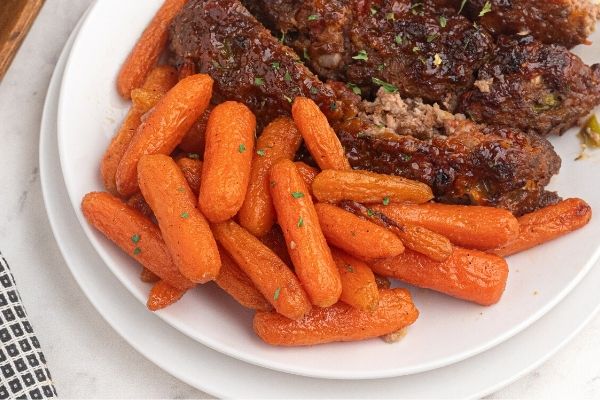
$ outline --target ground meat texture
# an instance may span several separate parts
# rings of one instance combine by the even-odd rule
[[[511,37],[501,36],[497,42],[497,51],[493,59],[484,65],[478,72],[478,80],[490,82],[487,92],[476,87],[463,94],[460,99],[458,111],[467,115],[475,121],[491,125],[508,126],[543,135],[562,132],[574,125],[600,103],[600,63],[589,67],[564,47],[556,45],[547,45],[535,40],[531,36],[519,37]]]
[[[570,48],[579,44],[587,43],[587,37],[594,31],[596,19],[600,17],[600,7],[589,0],[489,0],[490,7],[488,12],[484,7],[488,0],[469,0],[464,4],[463,13],[495,35],[530,34],[542,42],[548,44],[557,44]],[[458,10],[461,6],[462,0],[433,0],[436,4],[445,6],[452,5]],[[479,17],[480,12],[485,15]]]

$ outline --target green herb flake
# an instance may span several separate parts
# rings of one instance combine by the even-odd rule
[[[280,62],[272,62],[271,65],[273,69],[277,71],[278,70],[280,69]]]
[[[390,204],[390,197],[387,196],[383,198],[382,203],[382,204],[386,206]]]
[[[383,71],[385,68],[385,64],[383,63],[377,66],[378,71]]]
[[[347,264],[345,266],[346,271],[351,272],[349,273],[354,273],[354,270],[352,266],[353,265]]]
[[[185,192],[185,188],[181,187],[180,186],[177,190],[178,192],[183,193]]]
[[[351,58],[355,60],[360,60],[367,61],[368,59],[368,55],[366,51],[364,50],[360,50],[356,55]]]
[[[337,104],[336,102],[332,102],[329,107],[331,111],[333,111],[337,110]]]
[[[141,248],[137,247],[135,247],[133,251],[133,255],[137,255],[136,256],[140,254],[142,252]]]
[[[443,15],[442,14],[439,18],[439,23],[440,27],[445,28],[447,24],[447,18]]]
[[[304,193],[302,192],[297,191],[295,192],[291,192],[291,196],[296,199],[302,198],[304,197]]]
[[[465,4],[466,6],[467,0],[462,0],[458,13],[459,14],[461,13],[464,8]]]
[[[300,216],[297,223],[297,227],[300,228],[304,226],[304,222],[302,216]]]
[[[373,210],[369,208],[367,210],[367,215],[370,217],[374,216],[375,214]]]
[[[189,217],[190,216],[188,212],[184,212],[179,216],[184,219],[188,219]]]
[[[135,244],[136,244],[140,241],[141,237],[140,235],[136,233],[137,234],[135,234],[131,237],[131,241]]]
[[[291,81],[292,77],[291,79],[291,73],[290,75],[289,71],[286,71],[284,76],[284,80],[288,82]]]
[[[353,83],[347,83],[347,85],[346,86],[352,90],[354,94],[359,95],[363,94],[362,93],[361,88],[355,84]]]
[[[310,93],[314,95],[318,94],[318,89],[315,87],[311,87],[310,89]]]
[[[399,45],[402,45],[404,41],[404,40],[401,34],[397,34],[395,37],[395,43]]]
[[[273,297],[274,301],[277,301],[280,295],[281,288],[279,287],[277,287],[274,293]]]
[[[377,85],[381,86],[389,93],[396,93],[398,92],[398,88],[393,85],[375,77],[372,77],[372,82]]]
[[[320,17],[320,15],[318,14],[311,14],[313,15],[309,15],[307,19],[309,21],[314,21],[319,19]]]
[[[198,154],[194,153],[189,153],[187,158],[194,159],[198,160],[200,157]]]
[[[243,143],[239,145],[238,149],[239,153],[244,153],[246,151],[246,147]]]
[[[483,17],[485,14],[489,13],[492,9],[491,3],[488,1],[486,1],[479,14],[478,15],[479,17]]]
[[[264,78],[260,77],[255,77],[254,80],[254,85],[259,86],[261,86],[265,83]]]
[[[266,151],[262,149],[260,149],[256,151],[256,154],[261,157],[264,157],[266,153]]]
[[[434,41],[438,38],[438,34],[431,34],[426,37],[426,41],[429,43],[433,42]]]
[[[387,20],[389,20],[394,21],[395,19],[395,14],[393,12],[389,12],[385,14],[386,21]]]

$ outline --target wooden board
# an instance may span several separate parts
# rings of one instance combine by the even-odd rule
[[[35,18],[45,0],[0,0],[0,81],[4,75]]]

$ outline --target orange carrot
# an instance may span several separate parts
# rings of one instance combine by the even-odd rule
[[[174,150],[185,134],[202,114],[207,106],[211,96],[213,80],[208,76],[199,74],[187,78],[180,82],[161,99],[136,132],[119,163],[116,173],[116,182],[119,193],[124,196],[132,195],[138,189],[137,174],[137,164],[142,156],[146,154],[169,154]]]
[[[141,87],[148,74],[152,68],[157,62],[168,40],[168,30],[172,20],[184,6],[187,0],[166,0],[158,11],[139,39],[121,68],[117,81],[117,88],[120,95],[125,99],[129,99],[132,90]]]
[[[326,307],[337,302],[342,290],[340,276],[320,226],[316,211],[303,180],[292,161],[282,159],[272,167],[270,175],[270,184],[272,196],[279,223],[283,231],[291,258],[298,276],[314,305]]]
[[[370,265],[374,273],[389,277],[395,278],[416,286],[434,290],[461,299],[473,302],[482,305],[491,305],[496,303],[500,298],[504,290],[508,275],[508,265],[503,258],[483,252],[455,247],[451,257],[443,262],[436,262],[425,256],[410,250],[393,258],[374,261]]]
[[[221,262],[215,241],[205,218],[195,207],[195,196],[187,183],[183,174],[176,164],[169,156],[157,154],[144,156],[139,160],[138,169],[140,188],[144,197],[154,212],[164,239],[175,264],[183,275],[194,282],[203,283],[214,279],[218,274]]]
[[[205,140],[206,128],[210,114],[214,108],[210,105],[209,105],[202,115],[185,135],[178,147],[182,151],[189,153],[197,154],[201,160],[203,159],[205,147]]]
[[[371,207],[375,210],[381,212],[400,225],[408,224],[420,226],[447,237],[453,243],[463,247],[484,250],[495,248],[515,239],[519,231],[519,225],[516,218],[507,210],[492,207],[453,205],[432,203],[418,204],[403,204],[375,205]]]
[[[274,223],[275,215],[269,188],[269,172],[273,164],[280,159],[292,159],[300,146],[302,139],[292,120],[286,117],[281,117],[270,123],[264,130],[258,139],[256,146],[256,152],[253,157],[250,181],[244,202],[239,212],[239,221],[241,225],[257,237],[263,236],[270,230]]]
[[[164,93],[161,93],[142,88],[138,88],[131,91],[131,95],[132,101],[133,106],[145,113],[151,110],[158,102],[162,97]]]
[[[295,164],[299,173],[304,181],[309,191],[312,196],[312,185],[315,179],[319,172],[318,170],[312,167],[301,161],[297,161]]]
[[[203,162],[197,159],[182,157],[177,160],[177,164],[181,170],[187,182],[196,196],[198,194],[200,185]]]
[[[338,202],[344,200],[352,200],[363,203],[373,203],[408,202],[421,203],[429,201],[434,197],[430,187],[422,183],[397,176],[378,174],[373,172],[356,170],[346,171],[324,170],[314,180],[312,189],[315,197],[322,202]]]
[[[161,280],[155,283],[150,292],[148,297],[147,306],[149,310],[154,311],[165,308],[173,304],[179,300],[185,294],[186,290],[179,289],[174,287],[170,285],[166,282]]]
[[[415,322],[419,314],[408,291],[399,289],[380,289],[378,307],[373,311],[367,311],[358,309],[341,302],[327,308],[315,308],[303,319],[296,321],[292,321],[272,312],[259,312],[255,315],[253,323],[256,334],[264,341],[269,344],[279,346],[299,346],[335,342],[355,341],[373,338],[395,332]]]
[[[161,278],[148,269],[142,266],[142,270],[140,274],[140,279],[142,282],[149,283],[153,283],[157,282]]]
[[[154,215],[150,207],[146,202],[142,195],[138,192],[132,196],[127,200],[127,205],[133,208],[141,213],[148,218],[152,219]]]
[[[257,310],[266,311],[271,310],[272,306],[256,288],[250,279],[237,265],[231,258],[224,249],[219,248],[222,265],[219,274],[215,280],[215,283],[244,307]]]
[[[308,298],[298,279],[290,269],[272,251],[246,230],[232,221],[212,224],[213,232],[218,242],[228,252],[231,257],[253,282],[255,286],[272,305],[279,314],[291,319],[297,319],[301,318],[310,311],[311,306]]]
[[[119,199],[107,193],[95,192],[86,195],[82,202],[82,211],[88,222],[129,255],[145,267],[173,286],[182,289],[191,288],[194,284],[182,275],[174,264],[164,242],[158,227],[143,215],[125,204]]]
[[[375,277],[369,266],[363,262],[347,254],[340,250],[332,248],[332,254],[340,272],[342,284],[342,292],[340,300],[356,308],[364,310],[373,310],[377,307],[379,300],[379,292]]]
[[[198,204],[204,215],[213,223],[222,222],[235,216],[242,206],[247,190],[250,177],[256,122],[255,116],[248,107],[238,102],[228,101],[217,106],[210,115],[206,131],[206,144],[203,169]]]
[[[321,228],[329,244],[337,247],[360,259],[373,259],[393,257],[403,252],[404,248],[402,241],[395,235],[386,229],[330,204],[320,203],[315,205],[315,207]]]
[[[292,114],[294,121],[300,132],[310,153],[321,169],[330,169],[349,170],[350,166],[348,160],[345,155],[344,150],[336,134],[329,124],[327,119],[314,101],[308,98],[300,97],[296,97],[292,106]]]
[[[518,218],[519,228],[519,235],[515,240],[492,251],[494,254],[506,256],[520,252],[557,238],[565,234],[585,226],[591,218],[592,214],[591,207],[583,200],[576,198],[571,198],[560,202],[557,204],[548,206]]]

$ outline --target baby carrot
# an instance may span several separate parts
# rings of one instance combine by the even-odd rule
[[[337,247],[360,259],[373,259],[393,257],[403,252],[404,248],[402,241],[393,233],[369,221],[359,217],[350,212],[341,209],[333,205],[322,203],[318,203],[315,207],[322,231],[329,244]]]
[[[142,270],[140,274],[140,279],[142,282],[149,283],[153,283],[157,282],[161,278],[148,269],[142,266]]]
[[[277,255],[246,230],[232,221],[228,221],[211,225],[217,240],[241,269],[247,274],[257,288],[275,309],[280,314],[291,319],[297,319],[301,318],[310,311],[311,307],[309,300],[298,279],[289,268]]]
[[[342,292],[340,300],[356,308],[364,310],[373,310],[377,307],[379,299],[379,292],[375,277],[369,266],[363,262],[337,249],[332,248],[332,255],[339,269],[342,283]]]
[[[300,132],[310,153],[321,169],[329,169],[350,170],[350,165],[343,148],[337,136],[331,127],[326,117],[315,102],[309,98],[301,97],[296,97],[292,105],[292,114],[294,121]]]
[[[219,252],[221,256],[221,261],[222,265],[219,274],[215,280],[215,283],[244,307],[257,310],[267,311],[272,309],[271,305],[265,298],[256,288],[250,279],[237,265],[231,258],[224,249],[219,248]]]
[[[152,68],[157,62],[168,40],[168,30],[172,20],[184,6],[187,0],[165,0],[164,4],[160,8],[144,31],[121,68],[117,80],[117,88],[120,95],[125,99],[129,99],[132,90],[141,87],[148,74]]]
[[[484,250],[496,248],[513,240],[517,237],[519,230],[519,225],[516,218],[507,210],[492,207],[476,206],[452,205],[435,203],[413,204],[372,205],[373,209],[384,214],[394,221],[401,225],[408,224],[420,226],[447,237],[453,243],[463,247]]]
[[[229,101],[217,105],[210,115],[206,131],[206,145],[198,204],[204,215],[212,222],[222,222],[235,216],[242,206],[247,190],[250,177],[256,122],[255,116],[247,106],[237,102]]]
[[[142,195],[138,192],[132,196],[127,200],[127,205],[133,208],[141,213],[148,218],[152,219],[154,215],[150,207],[146,202]]]
[[[149,295],[147,302],[147,308],[152,311],[156,311],[167,307],[178,301],[185,294],[186,290],[179,289],[172,286],[162,280],[158,280],[151,289]]]
[[[282,159],[271,168],[270,181],[271,193],[279,224],[283,231],[291,258],[295,267],[295,271],[307,292],[313,304],[322,307],[326,307],[337,302],[342,291],[340,275],[320,226],[315,208],[306,187],[293,162],[289,160]]]
[[[152,272],[173,286],[183,290],[191,287],[195,284],[183,276],[173,262],[157,226],[139,212],[128,206],[121,200],[107,193],[95,192],[86,195],[82,202],[82,211],[88,222],[129,255]]]
[[[286,243],[285,238],[281,229],[278,225],[274,225],[270,231],[266,234],[259,238],[259,240],[275,253],[287,266],[294,267],[289,254]]]
[[[437,262],[419,253],[409,250],[402,254],[393,258],[378,260],[369,264],[374,272],[389,277],[398,279],[412,285],[433,290],[482,305],[492,305],[499,300],[504,290],[508,275],[508,266],[505,260],[498,256],[478,251],[455,247],[451,256],[445,262]]]
[[[269,172],[272,165],[280,159],[292,159],[300,146],[302,138],[292,120],[286,117],[282,117],[273,121],[267,126],[259,137],[256,144],[256,151],[253,157],[250,181],[244,202],[238,214],[240,225],[258,237],[265,235],[274,224],[275,214],[269,189]]]
[[[185,152],[195,154],[201,159],[204,157],[206,128],[210,114],[214,108],[210,105],[209,105],[202,115],[184,136],[178,146],[179,149]]]
[[[169,156],[158,154],[143,156],[138,164],[139,184],[143,195],[155,214],[164,239],[175,264],[183,275],[194,282],[203,283],[213,279],[218,275],[221,262],[215,241],[205,218],[195,207],[195,197],[187,183],[183,174],[176,164]]]
[[[430,200],[434,197],[431,188],[423,183],[396,176],[380,174],[368,171],[355,170],[347,171],[323,170],[315,179],[312,187],[314,196],[321,202],[338,202],[344,200],[352,200],[363,203],[381,203],[405,202],[422,203]]]
[[[129,196],[138,190],[137,173],[137,164],[142,156],[146,154],[170,154],[176,147],[182,138],[204,111],[211,97],[213,80],[208,76],[199,74],[191,76],[181,81],[161,99],[137,130],[120,161],[116,173],[116,179],[117,189],[122,196]]]
[[[177,160],[177,164],[181,170],[186,180],[193,192],[197,195],[200,185],[203,162],[197,159],[182,157]]]
[[[553,205],[548,206],[518,218],[519,228],[519,236],[513,241],[492,251],[495,254],[506,256],[517,253],[554,239],[584,226],[588,223],[592,215],[591,207],[583,200],[576,198],[570,198]]]
[[[272,312],[257,312],[253,322],[254,330],[259,337],[268,344],[279,346],[300,346],[334,342],[358,341],[377,337],[398,331],[410,325],[415,322],[419,314],[408,291],[399,288],[380,290],[378,306],[374,311],[367,311],[356,308],[341,302],[327,308],[315,308],[303,319],[296,321],[292,321]]]
[[[298,171],[305,183],[312,196],[312,185],[316,176],[318,175],[319,171],[312,167],[301,161],[298,161],[294,163]]]

